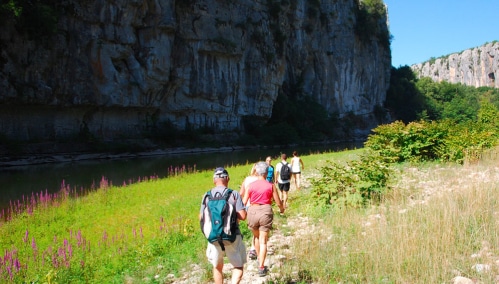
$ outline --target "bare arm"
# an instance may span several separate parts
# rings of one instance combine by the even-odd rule
[[[245,189],[244,190],[242,189],[240,190],[244,191],[243,200],[242,200],[244,205],[246,205],[249,200],[249,191]],[[241,187],[244,187],[244,183],[243,186]]]
[[[304,168],[304,164],[301,158],[300,157],[300,163],[303,170]]]
[[[239,193],[242,198],[245,196],[246,190],[245,186],[245,182],[246,178],[241,185]],[[246,203],[245,203],[243,198],[243,202],[246,206]]]
[[[238,211],[237,214],[239,220],[246,220],[247,214],[246,210],[243,209],[243,210]]]

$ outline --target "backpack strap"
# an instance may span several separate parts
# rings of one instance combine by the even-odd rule
[[[230,197],[232,194],[233,190],[228,188],[227,187],[224,191],[224,195],[227,202],[228,202]]]
[[[232,194],[232,190],[226,187],[223,192],[223,194],[227,203],[229,202],[229,199]],[[225,252],[225,248],[222,237],[220,234],[217,239],[220,246],[223,252],[224,250]]]

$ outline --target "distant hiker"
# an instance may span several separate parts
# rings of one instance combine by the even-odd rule
[[[291,160],[291,165],[292,179],[294,180],[295,188],[300,191],[301,185],[301,170],[304,169],[304,165],[302,160],[298,155],[297,151],[293,151],[293,157]]]
[[[241,185],[240,191],[239,192],[242,197],[246,194],[245,193],[248,189],[250,184],[258,179],[258,175],[256,172],[256,167],[255,169],[256,164],[254,164],[250,172],[250,175],[246,177]],[[248,253],[248,257],[251,259],[256,259],[257,255],[254,244],[255,238],[253,237],[250,249]],[[246,208],[248,208],[251,204],[249,200],[245,204]]]
[[[268,182],[266,179],[268,171],[268,165],[264,161],[256,163],[256,171],[258,175],[258,180],[251,183],[243,198],[243,202],[251,201],[251,205],[248,209],[248,217],[247,221],[248,227],[253,233],[258,262],[259,265],[258,270],[259,276],[265,276],[267,273],[267,267],[264,265],[267,253],[267,244],[269,233],[272,228],[273,218],[272,202],[274,200],[279,207],[280,213],[284,213],[284,207],[280,199],[276,188],[274,184]]]
[[[269,167],[268,168],[268,173],[267,178],[266,178],[268,182],[274,183],[275,179],[274,178],[274,168],[271,163],[272,162],[272,158],[273,157],[269,156],[267,157],[266,158],[266,162]]]
[[[221,237],[214,241],[208,243],[206,254],[208,259],[213,266],[213,273],[214,283],[219,284],[223,284],[223,277],[224,255],[226,255],[229,261],[233,265],[232,278],[232,284],[240,283],[243,275],[243,269],[246,262],[246,248],[242,240],[242,236],[236,219],[233,228],[230,232],[225,232],[225,228],[223,228],[224,232],[235,236],[234,242],[228,241],[223,241]],[[239,193],[228,188],[229,176],[228,172],[224,168],[220,167],[215,169],[213,177],[213,182],[215,186],[203,196],[200,211],[201,226],[205,235],[209,234],[206,230],[214,229],[220,221],[203,223],[208,218],[220,218],[220,216],[209,216],[214,214],[210,214],[208,209],[216,205],[211,205],[224,200],[231,205],[230,207],[236,210],[238,220],[246,220],[246,214],[245,207]],[[219,209],[213,207],[213,213]],[[229,193],[226,200],[225,198],[225,193]],[[223,206],[224,209],[230,206]]]
[[[288,156],[284,153],[282,153],[281,156],[281,162],[277,163],[275,170],[276,174],[275,175],[278,185],[279,190],[281,195],[281,199],[285,207],[287,207],[287,205],[288,193],[290,189],[291,169],[288,164],[286,160]]]

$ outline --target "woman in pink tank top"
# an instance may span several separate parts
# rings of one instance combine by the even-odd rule
[[[249,184],[248,190],[244,193],[243,202],[245,204],[249,201],[251,205],[248,209],[247,218],[248,227],[253,232],[254,242],[259,264],[259,275],[264,277],[267,273],[267,269],[264,264],[267,253],[267,243],[270,229],[272,229],[273,217],[272,203],[274,199],[280,209],[280,213],[284,213],[284,207],[279,197],[276,187],[271,183],[266,180],[268,168],[267,162],[258,162],[255,166],[256,172],[258,176],[257,180]]]

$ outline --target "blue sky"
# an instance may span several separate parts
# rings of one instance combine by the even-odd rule
[[[435,56],[435,58],[482,45],[499,39],[499,0],[383,0],[388,7],[390,32],[393,37],[391,44],[392,56],[392,66],[397,67],[419,63],[426,61]]]

